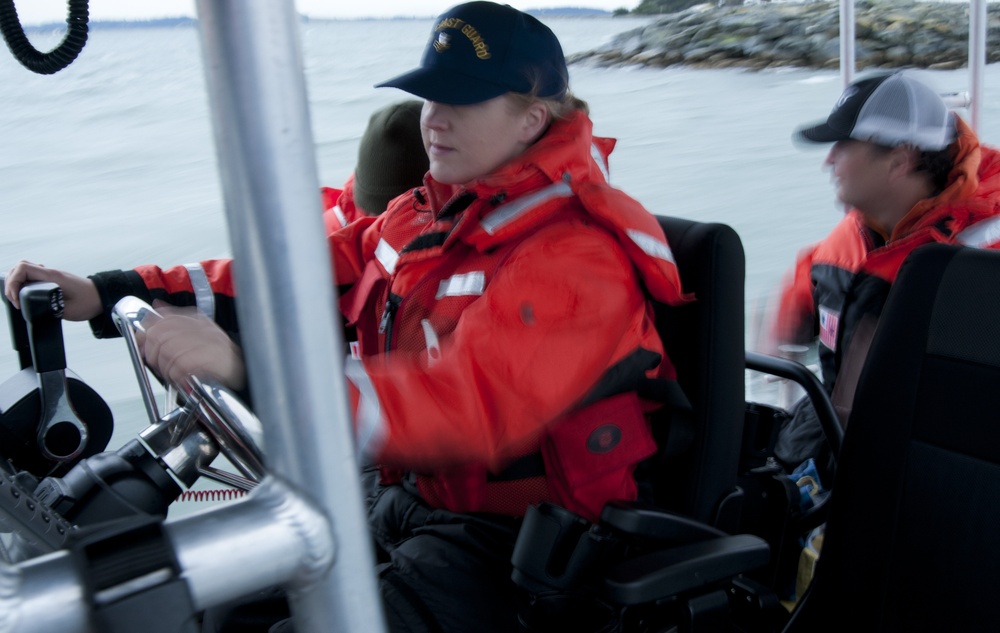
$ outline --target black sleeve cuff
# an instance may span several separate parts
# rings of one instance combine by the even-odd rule
[[[152,298],[140,275],[133,270],[116,270],[97,273],[88,277],[95,283],[102,305],[102,314],[89,322],[94,336],[98,338],[112,338],[121,336],[110,317],[114,307],[120,299],[126,296],[135,296],[147,302],[151,302]]]

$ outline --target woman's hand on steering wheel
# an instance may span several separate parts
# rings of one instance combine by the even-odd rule
[[[146,364],[162,379],[179,387],[184,387],[189,375],[214,378],[230,389],[240,392],[246,385],[246,374],[241,350],[219,326],[193,308],[179,308],[158,302],[153,305],[163,318],[150,325],[142,337],[141,348]]]

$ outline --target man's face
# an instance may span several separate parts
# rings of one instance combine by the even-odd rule
[[[854,207],[865,213],[873,213],[877,210],[889,184],[890,153],[876,145],[868,142],[855,140],[843,140],[834,144],[825,161],[831,169],[831,179],[835,186],[837,198],[849,208]]]

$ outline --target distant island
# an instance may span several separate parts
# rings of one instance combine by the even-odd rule
[[[721,6],[704,3],[673,13],[656,17],[647,25],[619,34],[600,48],[570,56],[569,63],[585,62],[603,66],[636,65],[650,67],[685,66],[703,68],[743,67],[753,69],[787,67],[838,68],[840,59],[839,2],[814,0],[810,2],[770,2],[741,6]],[[859,67],[901,68],[914,67],[944,70],[959,68],[967,64],[969,20],[967,3],[907,0],[857,0],[855,6],[856,61]],[[1000,62],[1000,2],[988,2],[986,63]]]
[[[559,7],[557,8],[549,8],[529,9],[524,11],[529,14],[540,17],[588,17],[595,16],[600,17],[612,15],[612,12],[596,9]]]

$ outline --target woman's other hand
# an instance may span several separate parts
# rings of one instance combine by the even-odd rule
[[[64,301],[63,319],[71,321],[85,321],[99,316],[102,311],[102,305],[95,283],[89,279],[66,272],[22,260],[7,272],[4,284],[4,293],[7,298],[16,308],[20,309],[19,291],[27,284],[33,282],[53,282],[62,289]]]

